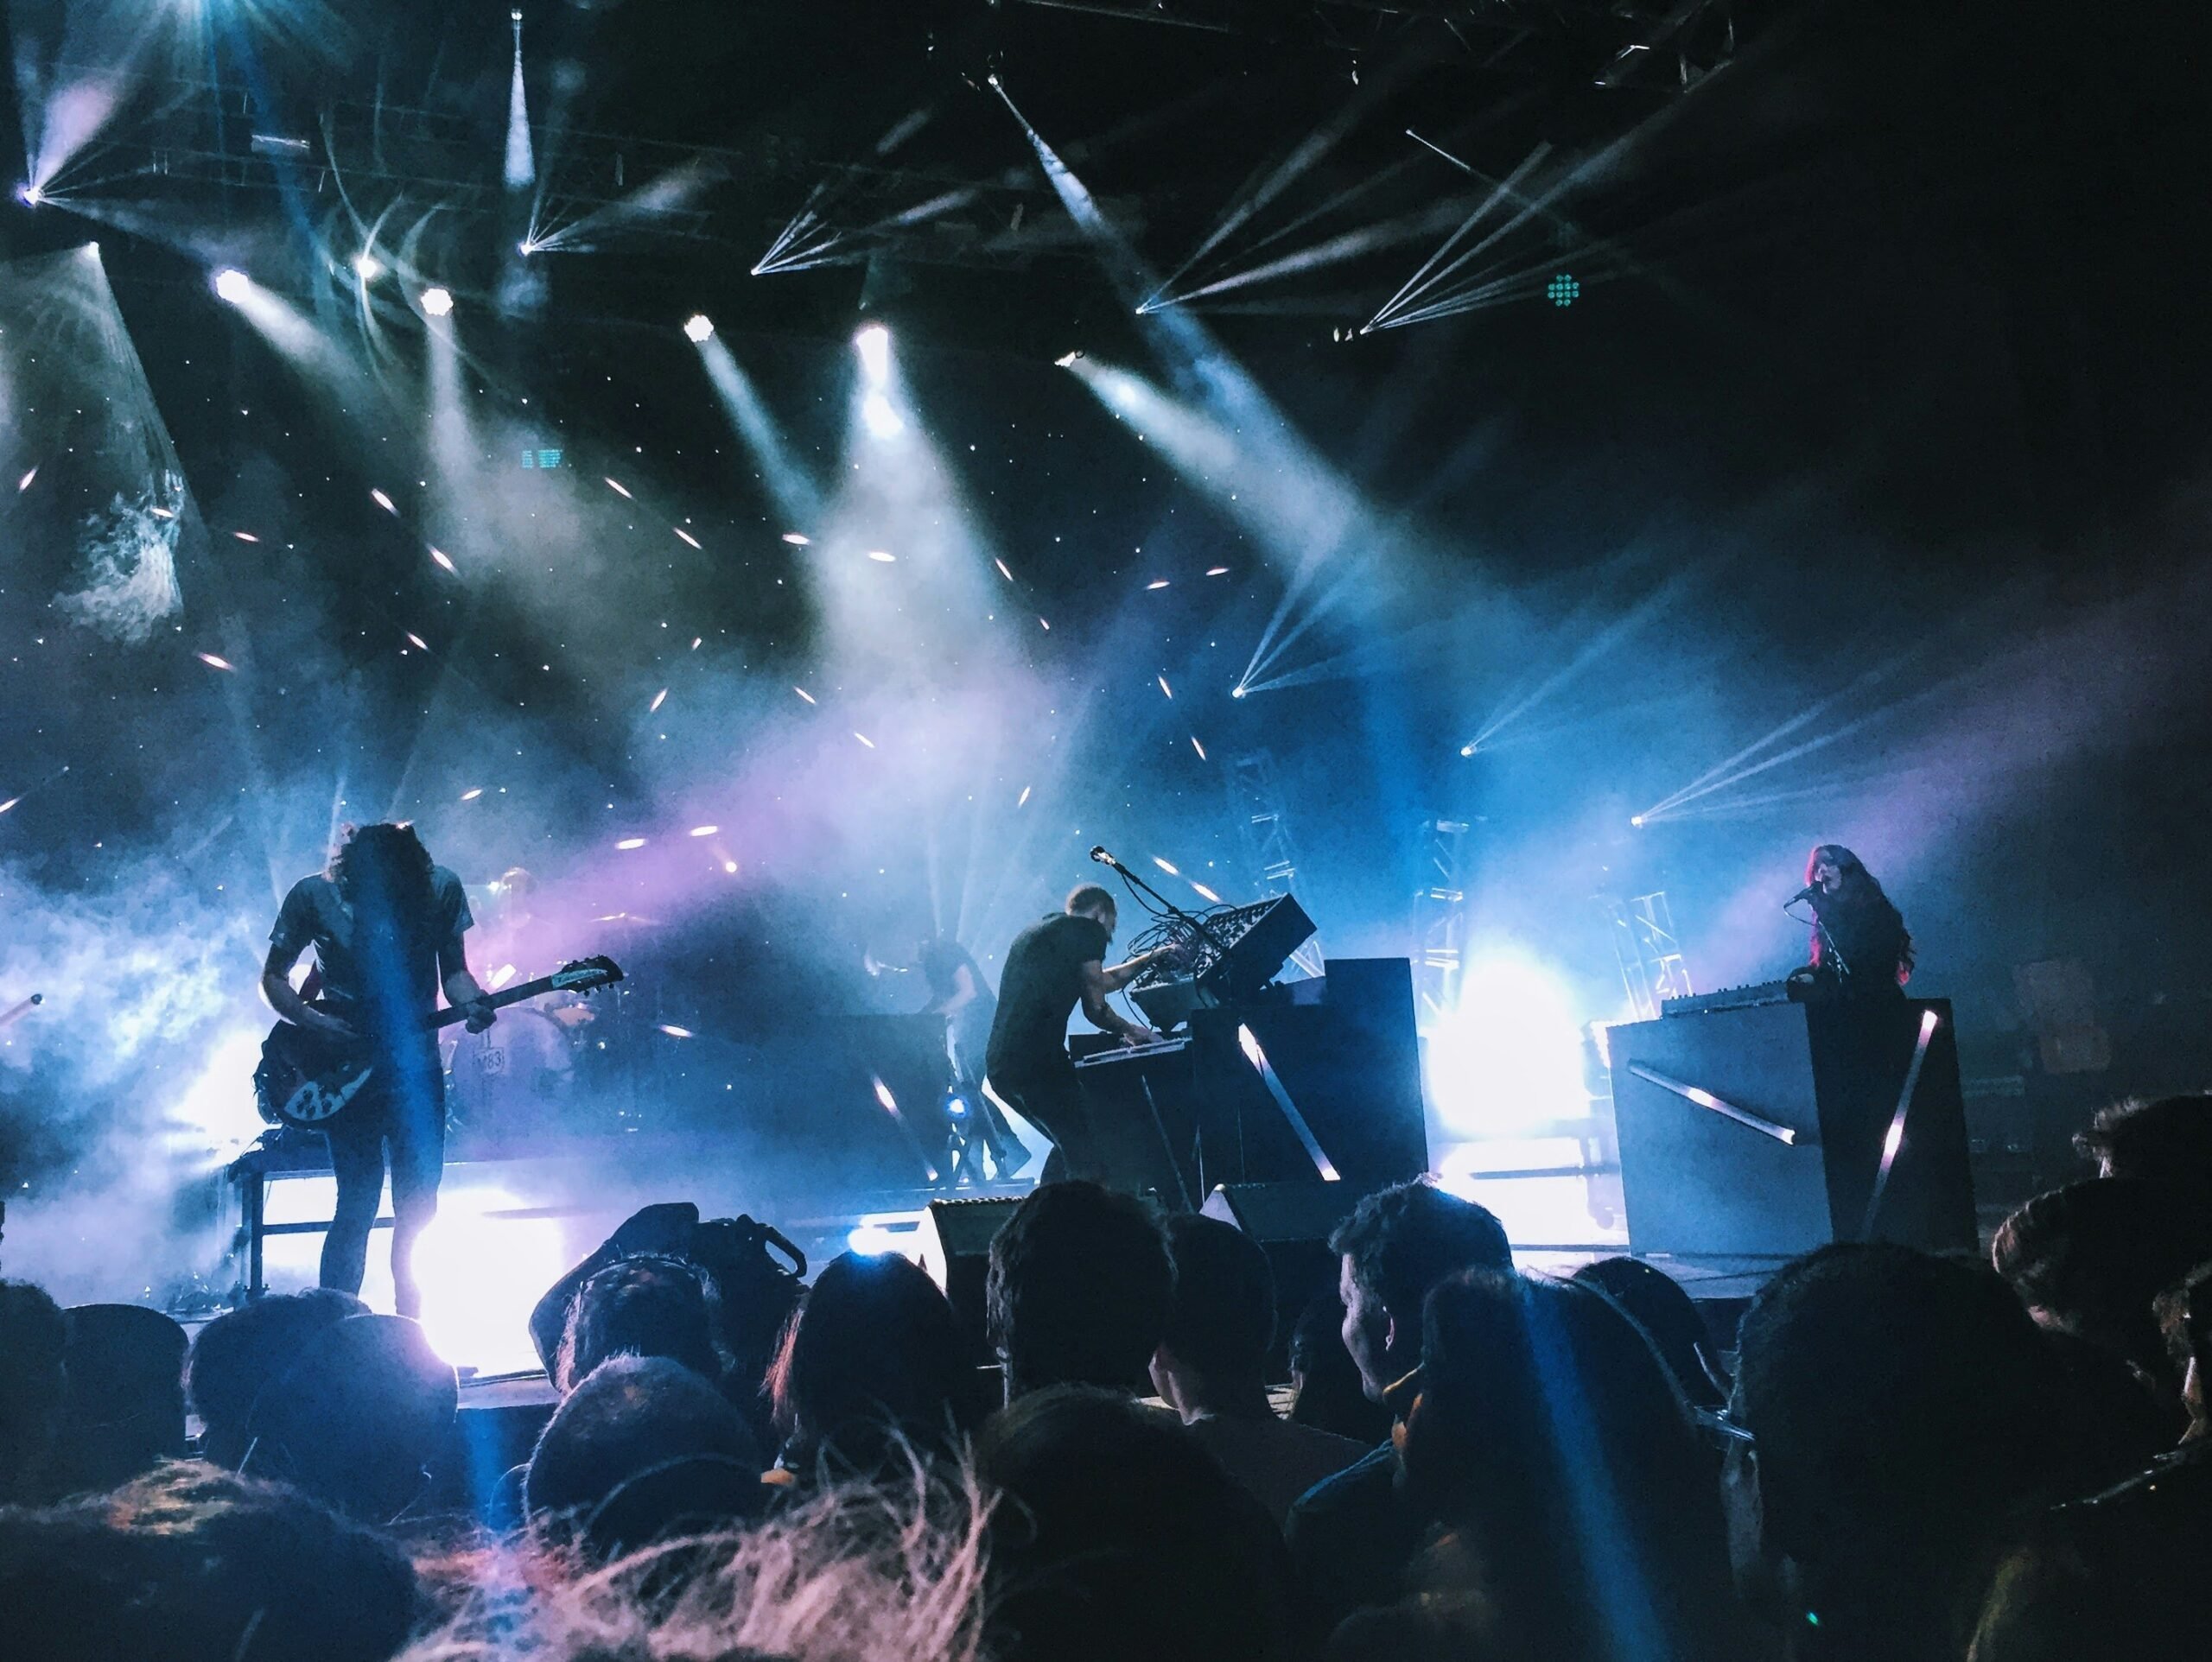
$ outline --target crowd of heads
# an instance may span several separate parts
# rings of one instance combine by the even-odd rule
[[[1982,1662],[2189,1653],[2202,1627],[2192,1573],[2212,1534],[2205,1382],[2212,1342],[2212,1097],[2128,1104],[2100,1115],[2080,1145],[2098,1174],[2040,1196],[2003,1222],[1986,1263],[1876,1242],[1827,1246],[1777,1269],[1741,1310],[1695,1302],[1651,1264],[1606,1259],[1563,1278],[1519,1269],[1493,1215],[1425,1181],[1365,1195],[1328,1239],[1333,1284],[1225,1219],[1177,1215],[1084,1181],[1044,1185],[1015,1205],[991,1242],[980,1309],[957,1310],[929,1274],[897,1255],[836,1257],[804,1285],[760,1225],[650,1208],[550,1291],[531,1319],[556,1401],[531,1418],[459,1415],[456,1379],[416,1324],[321,1291],[263,1297],[187,1333],[138,1306],[60,1308],[36,1287],[0,1281],[0,1629],[49,1662],[118,1657],[334,1662],[766,1657],[842,1662],[1119,1662],[1134,1656],[1577,1662],[1790,1657]]]

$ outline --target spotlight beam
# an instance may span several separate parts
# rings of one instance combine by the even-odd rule
[[[1235,205],[1223,220],[1167,277],[1147,302],[1148,305],[1276,199],[1286,189],[1325,157],[1357,123],[1365,111],[1357,103],[1348,104],[1334,118],[1306,136],[1278,167],[1240,202]]]
[[[1371,319],[1368,327],[1372,329],[1432,280],[1430,275],[1450,254],[1453,248],[1501,203],[1509,200],[1521,179],[1550,154],[1551,145],[1548,141],[1539,143],[1504,181],[1495,182],[1491,193]],[[1439,280],[1458,266],[1456,262],[1437,276]]]
[[[1472,742],[1479,750],[1595,663],[1674,606],[1697,578],[1696,574],[1686,571],[1675,573],[1620,618],[1598,631],[1532,690],[1502,712],[1493,712],[1478,730]]]

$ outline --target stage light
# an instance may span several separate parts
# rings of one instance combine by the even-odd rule
[[[1463,758],[1470,758],[1477,753],[1477,747],[1472,742],[1460,747],[1459,755]]]
[[[855,337],[855,345],[868,379],[874,386],[880,387],[888,381],[890,370],[890,337],[888,330],[881,324],[871,324],[861,329]]]
[[[1070,368],[1084,355],[1079,350],[1069,352],[1055,359],[1057,367]]]
[[[526,1317],[543,1289],[561,1275],[569,1256],[560,1219],[526,1214],[528,1197],[452,1183],[436,1219],[426,1228],[416,1249],[415,1266],[423,1291],[422,1327],[433,1348],[442,1357],[490,1374],[529,1367],[535,1361]]]
[[[1233,699],[1243,699],[1247,695],[1247,688],[1239,685],[1232,688],[1230,695]]]
[[[370,252],[365,250],[355,257],[352,263],[359,280],[365,284],[375,282],[385,270],[383,264]]]
[[[1547,295],[1555,307],[1563,308],[1572,305],[1579,296],[1580,290],[1579,281],[1569,274],[1562,273],[1553,277],[1547,288]]]
[[[702,314],[692,316],[683,326],[684,334],[696,344],[703,344],[715,335],[715,327],[710,319]]]
[[[862,420],[871,435],[880,440],[887,440],[897,436],[905,430],[905,422],[881,391],[871,391],[863,401],[861,407]]]
[[[1631,816],[1630,822],[1632,828],[1642,828],[1645,824],[1645,819],[1643,815]]]
[[[25,183],[18,187],[16,193],[18,198],[25,206],[35,207],[41,206],[48,199],[41,188],[36,183]]]
[[[532,257],[537,251],[540,245],[526,238],[518,244],[518,253],[524,257]]]
[[[242,273],[233,269],[226,268],[218,271],[213,280],[213,289],[219,297],[233,305],[242,303],[250,293],[251,286],[250,280]]]
[[[426,314],[433,318],[447,317],[454,309],[454,302],[451,292],[442,287],[433,287],[423,292],[420,300],[421,308]]]
[[[1534,1126],[1586,1117],[1590,1106],[1582,1071],[1582,1032],[1567,989],[1548,967],[1516,949],[1497,948],[1472,954],[1464,969],[1456,1011],[1439,1021],[1429,1036],[1427,1062],[1431,1100],[1443,1129],[1457,1137],[1481,1138],[1525,1134]]]

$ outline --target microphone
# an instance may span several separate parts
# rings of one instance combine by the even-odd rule
[[[1785,904],[1785,907],[1806,901],[1815,900],[1823,896],[1826,891],[1816,882],[1808,885],[1796,894]]]
[[[1089,858],[1095,862],[1118,869],[1121,863],[1102,845],[1092,847],[1089,853]]]

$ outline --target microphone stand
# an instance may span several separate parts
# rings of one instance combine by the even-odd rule
[[[1823,919],[1815,906],[1811,921],[1813,929],[1825,944],[1827,955],[1833,959],[1834,969],[1840,981],[1849,980],[1853,972]],[[1789,904],[1796,904],[1794,900],[1784,907],[1785,915],[1789,915]]]

